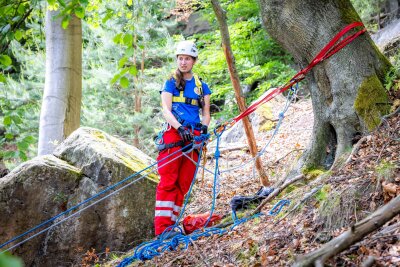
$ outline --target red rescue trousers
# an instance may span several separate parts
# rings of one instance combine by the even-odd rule
[[[197,162],[198,158],[198,153],[195,149],[185,154],[189,157],[182,155],[182,147],[178,146],[172,148],[166,149],[160,152],[157,158],[158,164],[158,172],[160,176],[160,181],[157,187],[156,194],[155,217],[154,221],[155,227],[155,234],[158,235],[162,233],[166,228],[174,224],[178,217],[184,201],[184,195],[188,192],[196,171],[196,164],[192,160]],[[182,140],[177,130],[172,127],[163,133],[163,139],[164,143],[167,144],[178,142]],[[199,131],[195,130],[193,135],[199,135]],[[177,152],[173,156],[167,157],[175,152]],[[188,157],[192,159],[191,161]]]

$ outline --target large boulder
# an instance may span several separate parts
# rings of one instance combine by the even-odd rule
[[[153,163],[152,159],[139,150],[101,131],[90,128],[80,128],[72,134],[61,144],[57,147],[53,155],[38,157],[21,165],[6,176],[0,179],[0,244],[11,238],[85,200],[112,185],[128,177],[126,182],[94,199],[73,212],[85,209],[76,216],[72,217],[15,249],[14,253],[22,257],[26,266],[69,266],[80,261],[84,253],[92,248],[99,252],[109,249],[118,251],[125,250],[129,247],[153,236],[153,225],[155,198],[155,188],[158,181],[155,169],[149,169],[141,173],[137,173]],[[126,185],[127,187],[94,205],[87,207],[110,193]],[[66,217],[62,216],[52,223],[56,224]]]

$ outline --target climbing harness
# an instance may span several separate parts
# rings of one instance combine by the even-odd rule
[[[179,222],[182,217],[192,191],[199,166],[206,170],[204,166],[200,166],[199,163],[201,158],[202,148],[210,137],[209,134],[202,135],[194,137],[194,144],[190,144],[171,154],[159,161],[164,161],[172,156],[172,159],[164,163],[161,167],[166,165],[182,156],[189,157],[186,155],[194,149],[199,149],[200,153],[198,160],[196,164],[195,176],[186,195],[184,204],[175,224],[166,229],[159,239],[141,244],[136,249],[134,255],[126,258],[118,265],[122,267],[129,265],[134,259],[147,260],[159,255],[166,251],[174,250],[181,245],[186,249],[194,241],[201,237],[209,236],[213,234],[224,234],[229,230],[212,227],[194,231],[190,236],[183,235],[183,230],[178,226]],[[221,173],[218,162],[220,155],[219,146],[220,138],[223,132],[232,126],[241,119],[254,111],[260,105],[265,103],[286,90],[298,84],[314,66],[333,55],[367,30],[364,28],[353,34],[344,38],[339,41],[347,32],[354,28],[363,26],[362,22],[355,22],[347,26],[336,35],[321,51],[312,61],[307,67],[303,69],[293,77],[284,85],[273,90],[263,98],[249,106],[246,110],[234,118],[230,121],[218,126],[214,130],[214,134],[217,138],[217,142],[215,154],[215,163],[212,206],[210,212],[210,216],[208,220],[204,225],[207,226],[213,214],[215,208],[216,198],[219,191],[219,184],[218,180]],[[83,211],[111,196],[142,179],[157,170],[148,171],[160,162],[155,162],[144,169],[110,186],[98,193],[78,204],[57,215],[0,245],[0,249],[40,229],[40,231],[1,252],[0,254],[17,247],[44,232],[79,214]],[[275,205],[267,214],[259,213],[249,217],[238,219],[232,211],[232,218],[234,223],[230,230],[242,223],[257,217],[266,215],[273,216],[277,215],[285,206],[289,204],[289,200],[280,200]],[[176,230],[181,233],[168,240],[168,235],[172,230]],[[275,137],[276,130],[284,117],[284,112],[279,113],[279,121],[273,135]],[[256,157],[262,155],[271,141],[271,138],[264,148],[258,153]],[[61,219],[44,229],[42,228],[59,218]],[[180,152],[191,145],[190,150],[181,154]],[[107,195],[106,193],[114,189],[116,189]],[[176,153],[180,153],[178,156],[173,157]],[[286,104],[284,111],[289,107]],[[293,92],[288,95],[293,96]],[[157,141],[162,144],[162,140]],[[136,176],[136,180],[131,180]],[[89,204],[93,200],[97,200]]]
[[[197,89],[198,89],[198,93],[199,97],[198,99],[192,98],[184,97],[184,90],[180,88],[177,88],[180,92],[179,96],[173,96],[172,99],[172,103],[183,103],[195,106],[199,106],[200,108],[204,107],[204,97],[201,79],[199,78],[197,74],[193,74],[196,86],[194,89],[196,93]],[[176,79],[176,77],[174,74],[174,78]]]

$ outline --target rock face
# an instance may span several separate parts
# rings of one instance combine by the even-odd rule
[[[99,130],[88,128],[80,128],[59,145],[53,155],[38,157],[21,165],[6,176],[0,179],[0,244],[79,203],[110,186],[142,170],[152,163],[151,159],[139,150]],[[114,189],[105,193],[66,215],[67,216],[89,205],[110,193],[138,179],[135,183],[128,186],[117,193],[84,210],[80,214],[61,223],[50,230],[34,238],[15,249],[13,253],[23,258],[26,266],[69,266],[79,263],[84,253],[93,247],[98,252],[103,252],[107,247],[111,250],[124,250],[142,240],[153,236],[153,225],[155,190],[158,179],[154,169],[150,169],[145,173],[140,173]],[[65,218],[62,216],[45,227],[50,226]]]
[[[189,18],[186,27],[183,32],[184,36],[191,36],[195,34],[208,32],[212,29],[208,21],[204,18],[198,13],[194,13],[189,16]]]

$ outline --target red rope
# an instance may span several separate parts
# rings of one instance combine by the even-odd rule
[[[292,86],[305,78],[305,75],[315,66],[336,53],[344,47],[366,31],[362,22],[355,22],[350,24],[345,27],[337,34],[333,37],[330,41],[315,57],[308,66],[300,71],[295,75],[284,85],[279,87],[272,90],[263,98],[255,102],[251,105],[243,112],[234,118],[229,122],[223,125],[222,127],[230,126],[230,127],[243,118],[247,116],[253,112],[261,105],[267,102],[273,98],[277,95],[285,91]],[[340,40],[345,34],[351,30],[357,27],[363,27],[362,29],[355,33]]]

